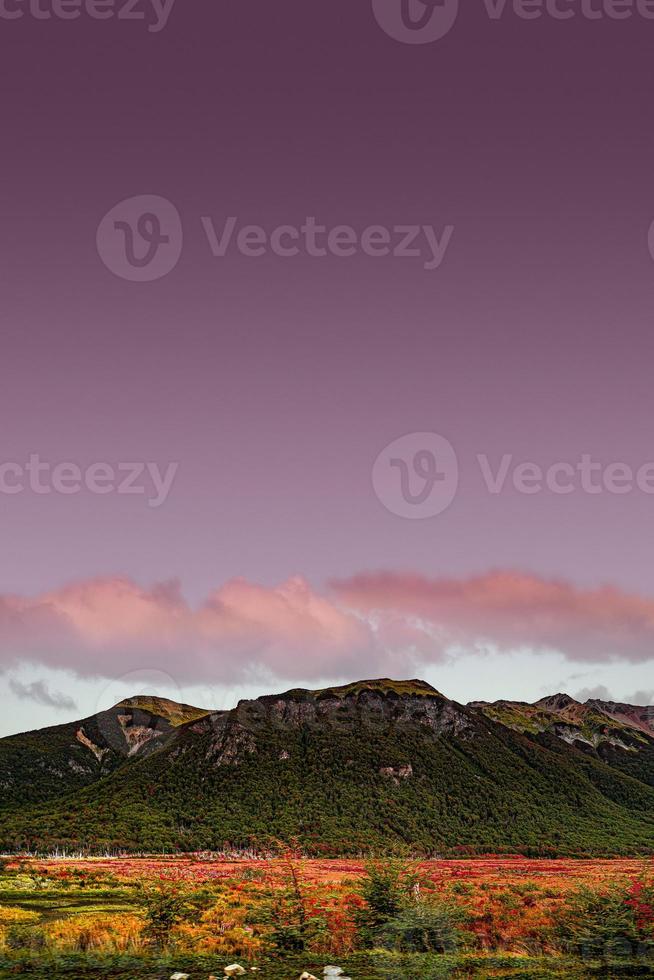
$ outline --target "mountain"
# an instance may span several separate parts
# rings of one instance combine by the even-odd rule
[[[423,682],[381,679],[312,691],[300,689],[241,702],[231,711],[207,712],[155,698],[132,699],[79,723],[0,740],[0,850],[62,848],[150,851],[216,849],[296,839],[312,854],[340,855],[402,847],[427,855],[511,851],[532,854],[654,854],[654,735],[651,709],[593,701],[582,705],[563,694],[530,705],[513,702],[458,704]]]
[[[654,706],[644,707],[594,699],[581,703],[566,694],[559,693],[542,699],[533,704],[507,701],[498,701],[493,703],[473,702],[471,706],[477,707],[488,717],[518,732],[535,737],[551,735],[588,754],[654,787]],[[541,742],[546,743],[546,739],[540,738]]]
[[[164,746],[179,726],[207,715],[206,711],[160,698],[135,697],[81,721],[0,739],[0,808],[47,800],[70,793],[92,783],[116,770],[127,760],[142,757]]]

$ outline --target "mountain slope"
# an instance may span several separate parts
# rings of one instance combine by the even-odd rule
[[[540,700],[534,704],[506,701],[498,701],[493,703],[475,702],[471,704],[490,718],[514,730],[541,740],[545,734],[552,735],[621,771],[654,787],[654,708],[594,700],[581,703],[567,695],[560,693]]]
[[[143,742],[122,732],[123,742],[139,745],[102,776],[55,802],[2,809],[0,813],[0,848],[57,846],[159,851],[210,849],[295,837],[312,853],[343,854],[402,845],[423,853],[511,850],[537,854],[654,853],[654,788],[606,763],[600,756],[542,726],[552,706],[514,709],[535,730],[521,731],[492,717],[499,709],[456,704],[421,681],[399,682],[381,680],[316,691],[299,690],[242,702],[233,710],[192,717],[175,728],[157,715],[154,735]],[[119,706],[113,711],[134,711],[137,723],[143,708]]]
[[[134,698],[81,721],[0,739],[0,808],[51,799],[70,793],[94,782],[122,766],[126,760],[146,755],[161,747],[174,736],[176,727],[185,721],[196,719],[207,713],[197,709],[160,699]]]

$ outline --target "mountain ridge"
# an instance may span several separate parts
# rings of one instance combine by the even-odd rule
[[[583,704],[561,693],[535,702],[472,702],[465,705],[449,699],[424,681],[381,678],[315,690],[298,689],[240,701],[233,709],[213,712],[153,696],[138,695],[79,722],[0,740],[0,848],[7,850],[59,847],[152,851],[217,849],[225,844],[246,846],[267,836],[300,840],[309,852],[339,854],[404,846],[421,853],[493,850],[571,854],[654,853],[654,708],[591,700]]]
[[[532,702],[507,699],[500,699],[495,701],[473,700],[466,702],[467,707],[491,710],[497,706],[506,706],[548,710],[552,712],[572,706],[596,708],[617,720],[621,715],[626,726],[641,729],[654,737],[654,705],[634,705],[629,703],[591,699],[581,702],[566,693],[560,692]],[[426,681],[420,679],[394,680],[387,677],[351,682],[319,689],[293,688],[278,694],[265,694],[253,700],[301,698],[311,700],[332,694],[341,697],[366,691],[380,691],[400,696],[413,694],[449,699]],[[169,721],[176,727],[202,718],[232,710],[238,707],[239,702],[231,709],[201,708],[154,694],[140,694],[123,699],[105,711],[113,712],[122,708],[140,710],[149,714]],[[25,735],[47,731],[54,731],[77,724],[81,725],[89,718],[79,721],[73,721],[0,737],[0,743]],[[99,712],[88,718],[100,717],[104,712]]]

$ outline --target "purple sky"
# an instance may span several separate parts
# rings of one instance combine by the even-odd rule
[[[452,31],[435,44],[406,45],[389,38],[376,23],[368,0],[178,2],[164,30],[151,34],[141,22],[0,20],[3,150],[2,154],[0,460],[23,463],[32,453],[54,463],[178,462],[180,468],[164,505],[153,509],[137,495],[0,495],[0,594],[33,597],[97,576],[127,576],[144,587],[175,578],[193,608],[235,576],[270,588],[300,575],[322,596],[331,581],[378,569],[460,580],[498,568],[560,579],[583,591],[608,582],[629,595],[654,597],[654,496],[636,490],[628,494],[487,493],[475,455],[549,465],[590,454],[602,464],[652,462],[654,265],[646,241],[654,213],[654,135],[651,124],[654,21],[489,19],[481,2],[464,6]],[[327,226],[453,225],[455,229],[441,268],[426,272],[421,261],[397,258],[211,255],[200,219],[210,215],[218,227],[232,214],[244,225],[301,225],[310,214]],[[460,468],[459,491],[447,511],[429,520],[404,520],[382,507],[371,486],[372,463],[387,444],[411,432],[439,432],[454,445]],[[117,202],[147,193],[173,201],[182,218],[185,246],[175,271],[154,283],[117,279],[101,262],[94,242],[99,221]],[[623,673],[586,678],[577,688],[604,682],[616,696],[649,689],[646,662],[630,659],[632,634],[614,649]],[[556,674],[522,652],[520,694],[537,696],[572,673],[563,663]],[[45,676],[18,641],[8,638],[2,652],[8,671],[24,669],[29,684]],[[468,669],[447,692],[483,698],[493,687],[481,671],[473,683]],[[509,696],[516,679],[501,657],[496,663]],[[14,685],[8,701],[19,715],[27,702]]]

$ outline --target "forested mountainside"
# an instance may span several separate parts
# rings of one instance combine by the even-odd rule
[[[296,839],[310,853],[336,855],[404,848],[426,855],[510,851],[534,854],[622,854],[654,853],[654,709],[594,701],[582,705],[563,694],[530,705],[511,702],[456,704],[424,682],[381,679],[316,691],[296,690],[242,702],[231,711],[209,712],[155,698],[135,698],[82,722],[0,740],[0,845],[4,850],[66,848],[164,851],[214,849]]]

